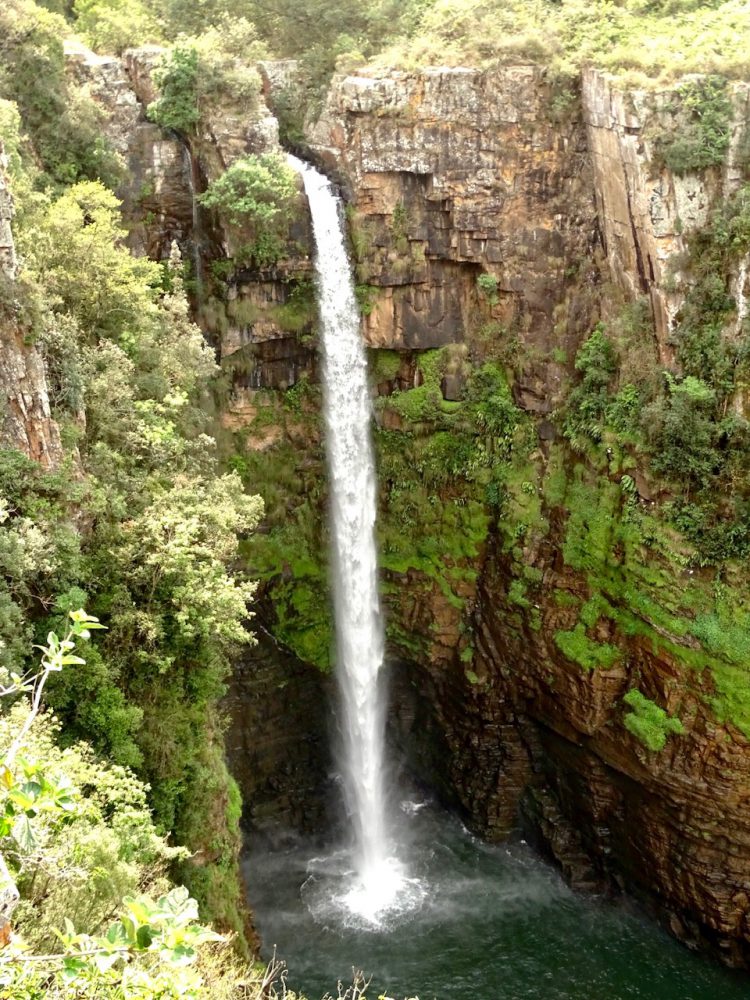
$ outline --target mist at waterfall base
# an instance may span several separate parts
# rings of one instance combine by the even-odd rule
[[[349,864],[345,853],[309,840],[287,841],[284,848],[269,849],[251,845],[245,872],[251,906],[267,959],[275,949],[289,968],[289,986],[316,1000],[329,991],[335,996],[337,980],[351,984],[353,968],[373,978],[366,996],[435,1000],[748,1000],[750,989],[746,975],[735,974],[673,940],[626,899],[609,900],[571,891],[558,872],[518,839],[499,845],[488,845],[471,836],[454,816],[411,797],[399,811],[403,838],[400,861],[425,890],[420,903],[400,913],[393,909],[376,925],[357,920],[331,897],[326,888]]]

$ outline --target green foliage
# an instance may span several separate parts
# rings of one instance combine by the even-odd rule
[[[605,417],[609,406],[609,389],[617,370],[617,357],[612,343],[606,335],[602,324],[598,324],[576,355],[575,368],[581,375],[581,381],[570,394],[568,400],[568,410],[565,422],[565,432],[574,444],[582,438],[587,438],[595,442],[600,441],[603,433]]]
[[[372,381],[376,384],[387,381],[389,382],[396,379],[400,371],[402,359],[399,352],[390,350],[372,349],[370,352],[370,370]]]
[[[667,167],[679,176],[723,164],[729,146],[732,108],[727,89],[727,79],[716,75],[709,75],[704,77],[681,82],[676,91],[679,98],[678,127],[674,135],[666,137],[660,136],[656,145],[657,151]]]
[[[381,406],[387,406],[410,424],[414,424],[435,420],[438,415],[442,398],[439,389],[424,383],[423,385],[409,390],[398,391],[383,399]]]
[[[120,222],[120,202],[100,182],[86,181],[72,186],[48,206],[33,224],[19,231],[18,242],[30,271],[44,285],[50,304],[55,312],[69,316],[84,337],[92,341],[107,338],[118,341],[125,349],[130,350],[140,328],[148,328],[157,315],[156,305],[161,283],[161,270],[155,262],[132,256],[123,244],[126,233]]]
[[[29,0],[7,0],[0,9],[0,97],[15,101],[43,171],[37,182],[40,187],[46,183],[64,184],[86,179],[98,179],[113,188],[121,176],[122,162],[102,136],[100,111],[88,95],[74,87],[66,80],[62,40],[69,33],[65,22],[58,16],[42,9]]]
[[[201,198],[207,208],[214,208],[223,213],[233,225],[240,226],[247,223],[257,226],[269,226],[282,215],[286,215],[297,192],[297,181],[295,173],[278,154],[247,155],[234,162]]]
[[[73,0],[73,10],[76,20],[76,30],[83,35],[87,43],[96,51],[113,52],[119,54],[126,48],[141,45],[148,42],[158,42],[163,39],[157,20],[142,0]]]
[[[698,548],[697,560],[706,565],[730,558],[744,558],[748,551],[747,532],[750,485],[747,466],[747,423],[735,413],[732,403],[747,379],[747,331],[737,325],[731,334],[735,304],[729,292],[732,277],[750,247],[750,189],[744,187],[714,211],[704,229],[691,236],[685,268],[691,281],[676,323],[675,342],[682,378],[668,373],[653,385],[643,411],[641,433],[652,454],[652,468],[681,489],[669,508],[674,523]]]
[[[197,49],[191,45],[177,45],[170,50],[161,66],[154,74],[154,80],[160,91],[158,98],[148,106],[148,115],[151,120],[165,128],[172,129],[184,135],[190,135],[194,130],[200,118],[198,106],[198,85],[199,59]]]
[[[250,232],[251,240],[245,247],[243,255],[254,261],[257,266],[268,266],[284,253],[284,240],[297,194],[297,177],[281,156],[273,153],[248,155],[235,161],[208,189],[200,198],[203,205],[220,213],[233,226]]]
[[[69,630],[64,640],[49,632],[39,668],[31,668],[25,675],[7,674],[0,695],[29,692],[30,702],[17,702],[12,711],[0,718],[0,743],[3,747],[0,788],[0,870],[8,915],[14,909],[14,937],[4,949],[0,969],[0,984],[9,996],[27,995],[32,987],[79,996],[132,995],[135,984],[147,995],[199,997],[203,980],[192,970],[199,944],[220,938],[214,932],[197,924],[198,907],[183,888],[169,888],[155,904],[148,896],[120,894],[161,883],[164,863],[180,855],[157,835],[145,802],[145,788],[124,770],[101,764],[85,745],[60,753],[55,745],[56,725],[40,713],[44,685],[52,673],[79,668],[86,662],[74,653],[77,639],[89,639],[91,630],[102,628],[97,619],[79,610],[69,613]],[[102,928],[121,904],[122,917],[102,935]],[[67,914],[75,913],[80,924],[77,932]],[[52,928],[57,919],[66,926],[64,932]],[[41,950],[39,955],[29,954],[29,947]]]
[[[328,601],[326,581],[314,570],[296,564],[293,582],[281,583],[274,587],[274,606],[277,618],[276,636],[303,661],[311,664],[326,672],[332,667],[333,631],[332,612]]]
[[[651,439],[659,445],[652,462],[655,469],[671,478],[682,481],[689,488],[699,487],[710,478],[716,461],[715,450],[715,425],[712,419],[716,400],[714,391],[700,379],[689,375],[679,382],[671,376],[667,376],[668,394],[647,409],[647,425]]]
[[[407,8],[402,27],[391,47],[380,56],[379,63],[409,69],[423,65],[487,66],[528,62],[542,62],[558,81],[571,80],[583,66],[592,65],[613,72],[628,73],[638,84],[667,81],[688,73],[717,74],[743,79],[747,73],[747,40],[750,33],[750,14],[739,0],[711,3],[676,0],[672,3],[645,4],[640,0],[594,4],[581,0],[453,0],[437,0]]]
[[[365,284],[357,284],[355,288],[355,294],[360,311],[363,316],[370,316],[379,296],[379,290],[376,286]]]
[[[271,624],[274,636],[295,652],[301,659],[325,671],[330,669],[333,631],[327,569],[327,539],[325,535],[325,485],[324,460],[318,427],[321,411],[320,388],[304,380],[285,392],[269,392],[256,395],[257,414],[247,433],[252,435],[272,426],[285,431],[294,426],[293,443],[283,437],[262,451],[247,449],[238,440],[233,463],[246,483],[255,485],[262,482],[267,511],[263,529],[242,545],[242,553],[253,574],[261,580],[262,591],[273,606],[275,619]]]
[[[684,667],[683,684],[690,686],[689,672],[709,669],[715,692],[707,695],[701,683],[696,694],[710,704],[719,719],[733,722],[744,733],[750,733],[750,686],[747,669],[747,641],[748,611],[743,574],[730,586],[687,575],[685,569],[691,554],[680,537],[654,514],[646,514],[623,485],[597,476],[580,465],[565,478],[558,469],[552,478],[555,504],[568,512],[562,552],[565,564],[583,574],[591,596],[580,609],[575,627],[555,636],[557,645],[566,655],[588,667],[597,665],[597,650],[590,648],[588,633],[603,617],[615,623],[617,636],[643,636],[656,652],[665,652]],[[563,606],[574,606],[575,602],[563,597]],[[696,652],[696,638],[702,647]]]
[[[484,273],[477,277],[477,287],[479,291],[491,306],[497,304],[498,300],[498,280],[496,276]]]
[[[666,744],[667,737],[671,734],[681,734],[685,731],[682,723],[678,718],[670,716],[661,708],[645,696],[637,689],[633,688],[626,693],[623,700],[632,710],[624,716],[624,726],[649,750],[655,752],[663,750]]]
[[[449,349],[419,353],[417,363],[424,383],[416,389],[381,398],[380,405],[395,409],[406,421],[402,431],[377,431],[376,446],[381,491],[380,546],[391,610],[388,633],[390,641],[406,655],[421,655],[410,647],[409,631],[398,622],[403,612],[398,601],[403,589],[397,581],[407,574],[412,587],[420,579],[426,586],[438,588],[450,606],[461,611],[476,582],[476,566],[495,519],[528,529],[540,500],[524,492],[526,443],[523,416],[514,404],[503,371],[489,363],[472,372],[464,401],[447,408],[438,389],[445,370],[454,363]],[[496,498],[491,513],[486,502],[490,493]]]
[[[469,385],[468,398],[474,418],[478,426],[490,437],[493,450],[498,450],[503,457],[509,457],[515,436],[521,422],[521,415],[513,400],[505,374],[496,364],[487,363],[472,373]]]
[[[0,456],[0,494],[6,499],[0,529],[0,634],[4,666],[22,672],[30,639],[45,633],[84,600],[111,629],[78,669],[54,675],[48,694],[63,723],[63,743],[84,739],[118,765],[132,767],[151,784],[149,800],[159,827],[211,860],[200,865],[181,861],[181,875],[221,924],[241,930],[237,865],[240,835],[228,816],[230,780],[222,758],[222,719],[218,709],[235,644],[251,640],[245,624],[253,586],[233,569],[240,536],[251,529],[261,513],[260,501],[244,494],[237,476],[219,476],[215,444],[210,435],[205,394],[217,368],[213,353],[190,318],[182,283],[180,255],[174,250],[165,282],[161,266],[131,257],[125,248],[117,201],[99,184],[84,181],[55,198],[43,194],[30,197],[18,219],[17,241],[26,263],[26,279],[39,295],[38,335],[49,364],[52,394],[60,419],[77,420],[75,464],[50,477],[15,455]]]
[[[584,626],[582,622],[570,631],[559,631],[555,633],[554,639],[555,643],[564,655],[575,662],[585,670],[607,669],[613,666],[621,656],[619,648],[608,643],[600,643],[589,638],[586,634]]]
[[[370,0],[358,4],[342,5],[331,0],[311,0],[302,6],[294,0],[278,0],[272,6],[257,0],[247,0],[247,16],[257,27],[260,34],[279,56],[301,58],[303,76],[310,82],[305,104],[315,99],[320,90],[337,66],[360,64],[382,44],[385,39],[398,37],[416,4],[411,0],[405,4],[390,0]]]

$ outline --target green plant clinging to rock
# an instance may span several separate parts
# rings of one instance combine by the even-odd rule
[[[727,89],[727,79],[716,75],[710,75],[681,82],[676,90],[679,96],[678,118],[679,124],[675,135],[658,139],[656,144],[666,166],[676,174],[680,175],[722,165],[729,147],[732,108]]]
[[[191,135],[200,118],[198,106],[198,79],[199,57],[195,47],[188,45],[176,45],[169,53],[162,64],[154,73],[154,80],[160,90],[160,95],[148,108],[148,114],[151,120],[165,128],[173,129],[185,135]]]
[[[292,207],[297,195],[297,176],[278,153],[249,155],[237,160],[214,182],[200,199],[205,208],[218,210],[232,225],[249,234],[249,243],[241,252],[241,256],[249,256],[257,266],[265,266],[272,263],[281,256],[284,250],[283,235],[290,220]]]
[[[685,730],[683,724],[678,718],[670,716],[661,708],[645,696],[637,689],[633,688],[625,694],[623,700],[631,710],[624,716],[624,726],[648,749],[655,752],[663,750],[669,734],[683,734]]]

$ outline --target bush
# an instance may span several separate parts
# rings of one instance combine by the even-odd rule
[[[297,176],[279,154],[268,153],[256,155],[249,155],[234,162],[219,179],[215,181],[201,199],[205,206],[216,209],[228,218],[233,225],[240,226],[248,223],[258,227],[271,226],[281,216],[286,217],[297,192]]]
[[[120,54],[126,48],[150,42],[157,42],[161,40],[161,33],[157,21],[141,0],[74,0],[73,11],[76,17],[76,29],[83,35],[86,42],[96,51]]]
[[[252,259],[258,267],[274,262],[283,253],[285,231],[291,219],[292,208],[297,195],[297,175],[279,154],[267,153],[246,156],[234,162],[208,189],[199,199],[206,208],[215,210],[233,226],[249,235],[250,239],[238,253]]]
[[[115,187],[121,176],[122,162],[101,134],[102,113],[87,95],[72,88],[66,80],[62,40],[70,31],[62,18],[21,0],[7,0],[0,7],[0,96],[15,102],[48,181],[58,184],[68,184],[83,179],[101,179],[108,187]]]
[[[565,433],[573,442],[582,437],[598,442],[602,438],[607,411],[610,404],[610,388],[618,368],[617,357],[613,344],[606,335],[602,324],[598,324],[576,355],[575,367],[582,375],[582,379],[569,395],[568,410],[565,420]]]
[[[680,101],[677,118],[678,128],[673,136],[657,141],[657,148],[666,166],[679,176],[722,164],[729,149],[732,109],[727,89],[727,80],[714,74],[699,79],[686,81],[678,86],[677,91]]]
[[[681,734],[685,731],[682,723],[678,718],[669,716],[665,711],[645,696],[637,689],[633,688],[625,694],[623,701],[633,710],[625,715],[624,726],[648,749],[655,752],[663,750],[666,744],[667,737],[671,734]]]
[[[491,306],[497,304],[498,298],[497,294],[498,290],[498,280],[494,275],[488,274],[480,274],[477,279],[477,286],[479,291]]]
[[[167,129],[172,129],[184,135],[190,135],[194,130],[200,118],[198,106],[198,76],[199,60],[197,51],[193,45],[177,45],[169,53],[154,74],[154,80],[160,91],[159,97],[148,106],[148,117],[154,122]]]

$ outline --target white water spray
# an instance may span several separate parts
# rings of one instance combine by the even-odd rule
[[[370,434],[371,410],[366,361],[351,270],[345,246],[340,203],[326,177],[291,155],[288,162],[301,174],[311,211],[316,248],[315,263],[323,344],[326,435],[330,484],[331,523],[333,542],[332,565],[338,677],[342,697],[344,757],[343,765],[346,802],[354,830],[354,882],[339,901],[352,913],[376,924],[392,907],[402,908],[400,897],[408,882],[397,859],[391,856],[384,778],[384,708],[380,674],[384,653],[384,637],[379,605],[376,549],[374,533],[376,514],[376,479]]]

